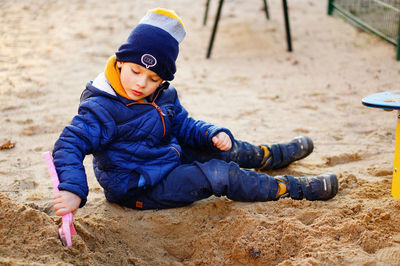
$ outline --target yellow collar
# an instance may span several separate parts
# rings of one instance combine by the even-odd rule
[[[110,83],[112,87],[119,95],[128,99],[130,99],[128,95],[126,93],[121,83],[120,78],[120,71],[116,64],[116,55],[113,55],[108,59],[105,70],[105,75],[107,79]]]

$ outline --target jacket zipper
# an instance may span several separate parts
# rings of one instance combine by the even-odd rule
[[[159,93],[168,85],[164,85],[164,86],[160,88],[155,97],[151,103],[149,103],[143,102],[145,103],[138,102],[134,102],[127,104],[126,105],[126,106],[130,106],[136,104],[152,105],[157,111],[159,114],[162,122],[163,128],[163,133],[162,137],[164,137],[166,132],[166,129],[164,117],[169,115],[165,115],[162,111],[161,109],[155,102],[159,95]]]
[[[178,150],[174,147],[172,146],[168,146],[171,148],[174,150],[175,150],[175,151],[178,155],[179,159],[180,158],[180,154]]]

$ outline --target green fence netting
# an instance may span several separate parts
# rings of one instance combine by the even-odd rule
[[[400,60],[400,0],[328,0],[328,15],[336,14],[343,16],[346,20],[355,25],[371,32],[379,36],[397,47],[397,60]]]

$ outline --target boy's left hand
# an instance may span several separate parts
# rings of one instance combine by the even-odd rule
[[[232,146],[232,142],[229,136],[224,132],[220,132],[212,138],[212,141],[215,147],[216,147],[222,151],[225,151],[230,150]]]

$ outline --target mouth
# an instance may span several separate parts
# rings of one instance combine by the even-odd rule
[[[131,90],[132,94],[136,96],[141,96],[143,93],[139,91],[135,90]]]

